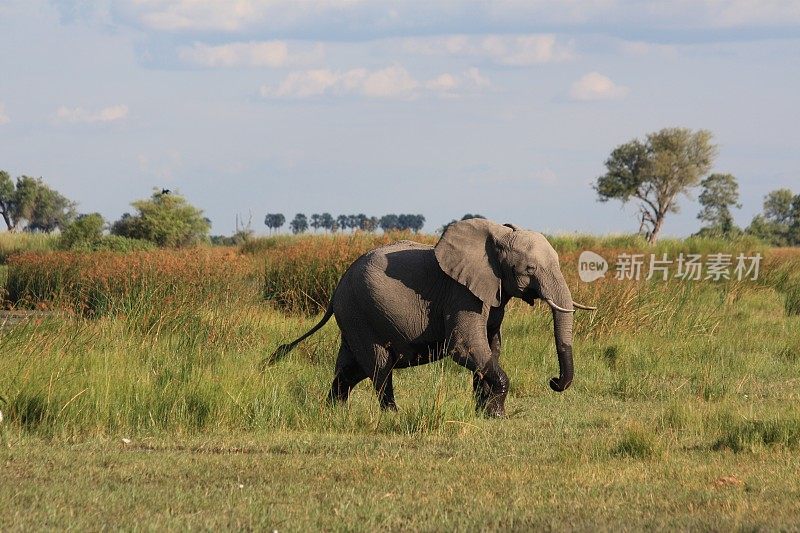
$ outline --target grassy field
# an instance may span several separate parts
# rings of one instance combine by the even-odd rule
[[[504,325],[503,363],[512,381],[505,420],[488,420],[474,414],[470,374],[450,361],[396,372],[397,413],[381,413],[369,383],[358,385],[348,406],[325,406],[339,332],[332,323],[277,365],[261,369],[262,360],[278,345],[315,324],[318,306],[350,259],[383,237],[268,239],[247,245],[242,253],[229,249],[148,252],[123,256],[36,252],[9,257],[5,297],[17,307],[57,311],[0,329],[0,530],[123,528],[127,529],[428,530],[638,530],[648,528],[723,530],[800,530],[800,254],[795,250],[766,250],[751,242],[666,241],[651,251],[635,238],[553,238],[575,298],[601,309],[576,316],[575,383],[564,395],[551,392],[546,381],[557,372],[550,314],[544,307],[513,303]],[[759,282],[600,281],[587,286],[576,279],[577,254],[586,247],[609,257],[624,249],[649,253],[761,251],[766,257]]]

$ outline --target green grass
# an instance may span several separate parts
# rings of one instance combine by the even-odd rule
[[[16,253],[27,251],[47,251],[56,249],[58,241],[58,236],[49,234],[17,232],[0,231],[0,264],[5,264],[10,256]]]
[[[368,381],[358,385],[348,406],[328,407],[326,402],[339,335],[332,323],[277,364],[262,370],[261,362],[276,346],[308,329],[319,318],[284,313],[253,294],[205,301],[154,301],[135,312],[84,318],[77,316],[37,317],[18,326],[0,328],[0,495],[0,530],[99,529],[420,530],[631,530],[654,529],[729,530],[796,530],[800,515],[800,319],[786,303],[795,271],[790,257],[770,265],[762,283],[575,286],[585,303],[600,304],[600,311],[576,315],[576,382],[564,395],[550,392],[546,381],[557,372],[550,313],[542,306],[511,305],[504,326],[503,365],[512,381],[505,420],[488,420],[474,414],[470,374],[450,361],[398,371],[394,381],[399,413],[382,413]]]

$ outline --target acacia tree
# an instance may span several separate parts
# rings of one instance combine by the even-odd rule
[[[698,219],[707,223],[700,231],[698,235],[717,235],[725,237],[730,237],[742,232],[735,224],[731,212],[731,207],[740,208],[738,182],[732,174],[718,174],[714,173],[701,182],[702,191],[698,198],[703,210],[697,215]]]
[[[651,244],[656,242],[667,214],[679,212],[678,196],[689,192],[691,188],[697,186],[702,176],[709,172],[718,148],[711,142],[712,134],[706,130],[693,131],[685,128],[667,128],[647,135],[644,141],[636,139],[615,148],[605,163],[607,173],[599,177],[594,187],[601,202],[616,199],[626,203],[632,199],[639,201],[640,232],[644,233]]]

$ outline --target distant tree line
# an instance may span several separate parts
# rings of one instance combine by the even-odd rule
[[[697,236],[729,238],[750,234],[774,246],[800,246],[800,195],[789,189],[774,190],[765,196],[762,210],[744,230],[736,225],[731,211],[741,208],[737,178],[731,174],[709,172],[717,151],[709,131],[680,128],[667,128],[616,147],[606,161],[606,173],[598,178],[593,186],[600,201],[616,200],[638,203],[640,231],[651,243],[657,240],[667,214],[678,211],[678,198],[699,186],[701,190],[698,198],[701,208],[697,216],[702,224]],[[125,213],[117,220],[109,223],[98,213],[78,214],[76,204],[50,186],[41,178],[22,175],[13,180],[8,172],[0,170],[0,214],[8,231],[47,232],[60,231],[61,247],[68,249],[144,249],[150,246],[173,247],[189,246],[205,242],[237,245],[254,235],[249,222],[241,225],[238,215],[236,233],[232,236],[209,236],[211,221],[181,195],[168,189],[155,189],[149,198],[131,202],[134,213]],[[380,229],[386,232],[397,230],[419,232],[426,222],[422,214],[387,214],[379,217],[362,214],[341,214],[337,216],[325,212],[310,215],[297,213],[288,225],[292,233],[360,231],[371,233]],[[263,221],[271,233],[280,230],[287,222],[282,213],[268,213]],[[466,213],[461,219],[484,218],[481,214]],[[453,220],[438,229],[442,233],[457,220]]]
[[[295,234],[305,233],[310,228],[315,232],[321,229],[327,232],[334,233],[347,230],[354,231],[358,230],[371,233],[381,228],[384,232],[393,231],[401,231],[408,230],[417,233],[424,227],[425,217],[420,214],[389,214],[381,217],[369,216],[362,213],[349,215],[341,214],[336,217],[326,212],[321,214],[315,213],[308,217],[302,213],[297,213],[289,223],[290,230]],[[264,222],[271,232],[278,230],[284,225],[286,219],[282,213],[267,213]]]

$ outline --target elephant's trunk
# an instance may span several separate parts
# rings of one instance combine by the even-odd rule
[[[572,348],[572,338],[573,314],[559,311],[553,309],[554,329],[554,335],[559,364],[559,376],[551,379],[549,383],[551,388],[557,392],[563,392],[572,384],[574,372]]]

